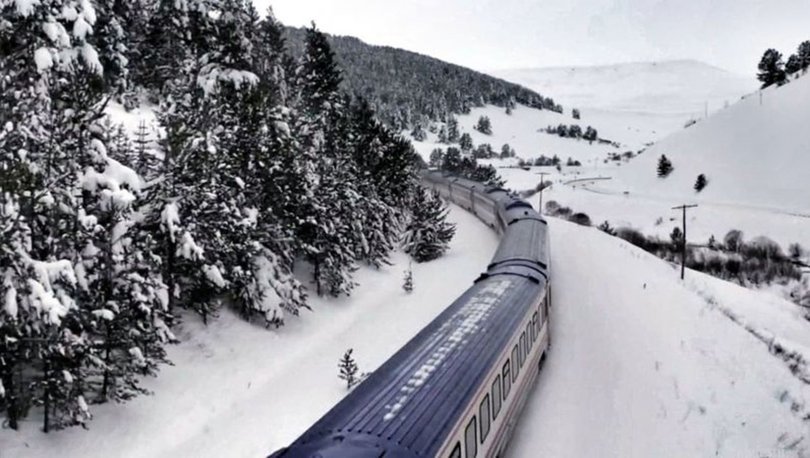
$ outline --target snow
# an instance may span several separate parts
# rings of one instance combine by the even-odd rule
[[[273,331],[247,323],[233,311],[222,310],[218,319],[204,327],[195,316],[184,317],[182,326],[175,331],[181,343],[168,349],[173,366],[163,367],[158,378],[144,380],[143,386],[155,394],[123,404],[93,406],[94,420],[88,424],[89,430],[67,430],[42,435],[36,419],[25,420],[19,433],[0,428],[2,456],[38,457],[55,456],[78,457],[178,457],[264,456],[291,442],[346,394],[345,385],[337,376],[336,364],[347,348],[352,348],[361,371],[370,371],[380,365],[469,287],[489,261],[498,243],[496,234],[462,209],[451,208],[450,219],[459,226],[449,252],[437,261],[412,265],[415,289],[410,295],[402,291],[402,273],[408,266],[408,258],[400,252],[391,257],[393,264],[380,269],[362,268],[355,274],[360,285],[350,298],[332,299],[309,298],[314,311],[303,311],[301,317],[287,317],[285,326]]]
[[[20,15],[24,17],[30,16],[34,11],[35,6],[39,5],[39,0],[15,0],[16,11]]]
[[[583,163],[601,161],[608,152],[621,151],[613,146],[568,138],[564,138],[539,131],[551,125],[556,126],[562,123],[567,125],[578,124],[584,129],[592,123],[587,120],[577,120],[569,116],[546,110],[539,110],[519,105],[508,116],[503,108],[492,106],[474,108],[468,115],[457,115],[460,133],[469,133],[473,140],[474,148],[483,143],[490,144],[498,154],[503,144],[508,144],[515,150],[518,157],[529,159],[543,155],[550,157],[557,155],[564,161],[569,157],[579,160]],[[424,142],[413,142],[417,151],[426,162],[432,150],[436,148],[447,149],[448,145],[439,144],[436,134],[428,133],[428,139]],[[480,116],[488,116],[492,124],[492,134],[488,136],[473,129]],[[640,148],[646,139],[641,140],[634,135],[630,136],[625,134],[618,138],[610,138]],[[600,137],[609,137],[608,133],[601,130],[598,126],[594,125],[599,131]]]
[[[734,103],[743,95],[755,90],[758,82],[751,76],[740,76],[696,60],[676,60],[672,61],[627,63],[597,66],[564,67],[506,70],[492,72],[495,76],[524,85],[541,93],[550,95],[567,109],[576,108],[598,109],[612,111],[663,115],[668,113],[684,116],[702,116],[707,102],[712,111],[722,108],[726,103]]]
[[[759,95],[753,95],[710,118],[660,141],[637,160],[633,161],[617,173],[615,185],[610,188],[694,201],[753,206],[783,212],[793,212],[810,216],[810,182],[807,178],[807,171],[810,166],[810,131],[806,128],[810,113],[810,77],[805,76],[779,88],[770,88],[763,91],[761,105]],[[659,179],[655,173],[658,158],[664,153],[673,161],[674,171],[667,179]],[[692,188],[699,173],[705,173],[710,182],[703,192],[696,194]]]
[[[4,310],[8,316],[9,316],[13,319],[17,317],[18,312],[17,293],[16,289],[9,285],[4,285],[6,289],[5,293],[4,306]]]
[[[598,231],[551,218],[552,260],[554,272],[550,354],[518,427],[509,454],[515,457],[545,456],[566,457],[597,456],[609,457],[638,456],[802,456],[810,451],[805,443],[810,387],[793,373],[790,366],[744,327],[719,310],[724,306],[772,334],[805,346],[810,340],[810,324],[800,318],[793,304],[689,271],[685,283],[679,280],[677,269],[638,249]]]
[[[220,288],[225,288],[227,285],[227,283],[218,267],[210,265],[205,265],[202,269],[207,279],[213,284]]]
[[[467,336],[478,331],[479,327],[478,323],[487,318],[491,312],[493,307],[512,284],[510,278],[490,283],[478,292],[465,307],[459,310],[429,338],[431,342],[437,342],[438,347],[429,357],[426,363],[416,368],[410,377],[397,390],[402,393],[395,404],[386,407],[387,412],[384,417],[384,421],[389,421],[395,418],[397,414],[426,382],[447,356],[456,351],[462,351],[457,347],[463,347]]]
[[[49,48],[39,48],[35,51],[34,56],[35,63],[38,71],[43,72],[49,69],[53,66],[53,59]]]

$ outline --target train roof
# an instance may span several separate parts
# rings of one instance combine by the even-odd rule
[[[332,439],[362,441],[374,437],[378,446],[383,442],[385,456],[432,455],[438,451],[473,393],[487,375],[545,285],[545,276],[515,275],[519,268],[511,268],[507,275],[496,275],[481,279],[351,393],[352,403],[339,403],[290,447],[304,447],[309,443]],[[317,450],[323,450],[323,444],[319,442]]]

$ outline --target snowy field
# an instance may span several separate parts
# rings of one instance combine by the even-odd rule
[[[802,456],[810,455],[810,375],[806,363],[810,356],[810,323],[802,319],[794,305],[764,293],[757,293],[690,271],[685,282],[680,282],[678,269],[618,239],[590,229],[551,218],[553,282],[552,349],[519,426],[509,453],[513,457],[682,457],[721,456],[725,457]],[[793,372],[791,362],[778,348],[796,352],[804,359]]]
[[[437,261],[413,265],[415,292],[408,294],[401,290],[408,257],[398,252],[392,259],[393,265],[377,271],[363,267],[356,275],[360,286],[351,297],[338,300],[311,299],[312,309],[275,332],[251,325],[227,310],[205,330],[196,317],[189,315],[177,333],[182,342],[168,350],[173,367],[163,367],[157,379],[147,379],[145,384],[155,395],[138,398],[126,404],[96,406],[89,430],[73,429],[46,434],[39,432],[40,417],[26,418],[19,433],[0,428],[0,458],[51,457],[261,457],[291,442],[346,394],[345,383],[338,379],[337,361],[351,347],[361,371],[371,371],[387,359],[471,285],[490,260],[498,241],[496,234],[462,209],[453,208],[449,219],[459,226],[448,253]]]

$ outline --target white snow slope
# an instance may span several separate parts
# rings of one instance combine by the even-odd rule
[[[597,230],[551,219],[553,282],[552,349],[519,426],[509,453],[514,457],[709,457],[810,456],[810,386],[800,378],[808,379],[807,360],[810,356],[810,324],[802,319],[795,306],[767,294],[754,292],[690,271],[685,282],[680,282],[678,269],[626,243]],[[793,373],[779,347],[798,352],[804,358]]]
[[[739,76],[716,67],[694,60],[628,63],[600,66],[560,67],[506,70],[490,72],[497,77],[518,83],[552,97],[566,106],[618,111],[690,115],[703,114],[707,101],[711,110],[721,108],[726,102],[734,103],[743,95],[753,91],[757,87],[756,78]]]
[[[810,77],[805,76],[779,88],[769,88],[763,91],[761,102],[758,95],[753,95],[705,120],[660,141],[641,156],[616,173],[616,183],[611,188],[698,201],[720,202],[764,207],[777,210],[810,214]],[[663,153],[673,161],[674,171],[667,179],[659,179],[656,174],[657,160]],[[692,188],[699,173],[705,173],[710,183],[702,193],[696,194]]]

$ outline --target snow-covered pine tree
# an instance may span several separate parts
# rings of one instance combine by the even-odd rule
[[[132,166],[141,177],[148,181],[155,177],[159,174],[160,168],[159,160],[155,151],[156,146],[154,135],[145,120],[141,120],[139,123],[132,139],[132,153],[133,161]]]
[[[490,118],[487,116],[480,116],[475,127],[476,130],[486,135],[492,135],[492,127]]]
[[[460,138],[460,135],[458,121],[454,116],[450,115],[450,116],[447,122],[447,141],[452,144],[458,142]]]
[[[472,151],[473,145],[472,137],[467,132],[461,135],[459,141],[459,145],[462,152],[468,153]]]
[[[414,288],[412,266],[409,264],[404,276],[403,290],[408,293],[412,292]]]
[[[443,161],[444,151],[440,148],[435,148],[431,153],[429,159],[429,167],[440,167]]]
[[[441,256],[449,247],[449,243],[455,233],[455,225],[446,221],[448,209],[437,193],[417,187],[413,195],[411,209],[412,213],[403,237],[403,249],[417,262],[428,262]]]
[[[347,294],[356,286],[351,276],[356,268],[355,261],[361,257],[357,251],[364,229],[359,226],[362,220],[361,195],[357,187],[359,178],[357,165],[350,153],[351,148],[346,133],[349,129],[350,119],[343,110],[349,105],[339,92],[341,76],[336,64],[334,54],[325,36],[313,26],[307,30],[306,49],[297,73],[300,106],[304,116],[302,145],[309,159],[313,161],[317,185],[314,187],[310,206],[301,217],[303,222],[297,230],[301,238],[303,254],[313,267],[313,280],[317,293],[334,295]]]
[[[295,62],[286,49],[286,41],[284,35],[284,27],[275,17],[272,7],[268,7],[265,17],[259,23],[257,32],[255,36],[256,42],[253,47],[255,55],[255,71],[260,77],[261,84],[266,84],[273,95],[270,100],[270,104],[274,106],[290,104],[291,86],[294,82]]]
[[[446,144],[450,141],[448,141],[447,127],[444,125],[442,125],[439,130],[438,135],[438,142],[442,144]]]

